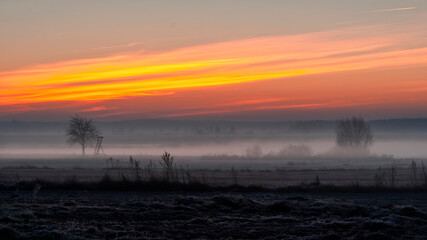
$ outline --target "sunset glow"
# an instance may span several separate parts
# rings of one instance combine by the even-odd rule
[[[423,94],[427,88],[427,82],[423,77],[427,72],[427,39],[425,26],[408,24],[400,26],[405,34],[395,32],[393,26],[372,24],[363,26],[341,27],[336,29],[306,33],[263,36],[182,47],[165,50],[148,51],[141,38],[125,44],[94,47],[95,51],[114,51],[102,56],[50,62],[0,71],[0,116],[41,111],[55,111],[59,109],[65,113],[80,112],[93,113],[95,117],[124,116],[174,117],[231,113],[299,109],[303,110],[373,105],[369,110],[398,103],[412,107],[426,103],[427,99]],[[379,14],[393,11],[418,10],[416,6],[367,11]],[[404,77],[408,69],[420,69],[417,74],[393,80],[389,70]],[[357,87],[352,87],[355,83],[349,76],[355,73],[363,74],[371,71],[366,78],[357,80]],[[216,95],[215,100],[210,99],[207,95]]]

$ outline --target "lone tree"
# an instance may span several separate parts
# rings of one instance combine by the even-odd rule
[[[82,149],[82,155],[85,156],[85,150],[87,146],[93,144],[97,140],[99,133],[98,129],[94,125],[92,120],[78,115],[74,115],[76,116],[72,117],[66,130],[67,140],[68,143],[73,144],[77,143],[81,145]]]
[[[342,119],[337,121],[336,130],[336,140],[338,147],[347,148],[355,150],[367,150],[368,146],[372,144],[373,138],[373,134],[369,125],[362,117],[354,117]]]

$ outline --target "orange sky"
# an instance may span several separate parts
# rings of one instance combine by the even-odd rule
[[[259,36],[158,50],[147,50],[140,38],[125,44],[95,47],[94,51],[108,51],[80,58],[66,59],[7,69],[0,71],[0,117],[6,118],[54,120],[65,118],[76,112],[100,119],[162,118],[182,118],[260,120],[313,119],[335,118],[355,114],[373,118],[404,117],[427,117],[425,106],[427,102],[427,26],[410,23],[399,24],[371,24],[359,26],[339,26],[332,29],[293,34]],[[380,14],[417,10],[417,7],[374,9],[371,13]]]

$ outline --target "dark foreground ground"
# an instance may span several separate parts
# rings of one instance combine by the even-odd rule
[[[36,194],[30,191],[17,193],[6,191],[0,191],[0,239],[157,239],[427,239],[427,194],[406,194],[387,193],[377,194],[367,193],[363,194],[359,193],[346,194],[342,193],[303,194],[263,193],[157,193],[59,191],[42,190]]]

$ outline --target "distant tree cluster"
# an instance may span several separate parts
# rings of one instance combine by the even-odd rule
[[[373,134],[370,127],[366,121],[360,117],[354,117],[342,119],[337,121],[336,132],[336,142],[338,147],[349,148],[359,150],[367,149],[369,145],[371,145],[373,141]]]

